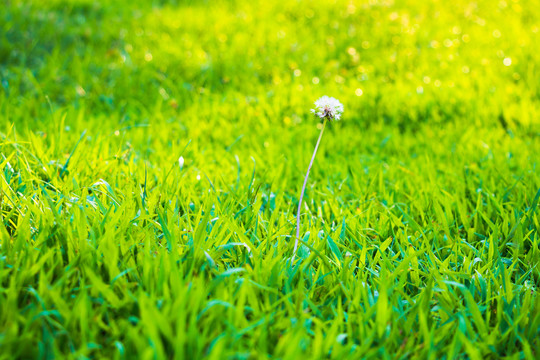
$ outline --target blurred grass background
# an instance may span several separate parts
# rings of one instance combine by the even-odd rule
[[[5,0],[0,7],[0,113],[2,189],[0,271],[0,344],[6,357],[148,358],[189,357],[241,358],[348,357],[536,357],[540,325],[538,225],[540,102],[540,1],[173,1]],[[308,110],[321,94],[337,97],[345,106],[343,121],[329,126],[308,184],[302,233],[306,235],[300,269],[284,262],[291,254],[298,192],[319,130]]]

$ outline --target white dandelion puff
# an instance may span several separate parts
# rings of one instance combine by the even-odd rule
[[[325,96],[323,96],[316,101],[315,102],[315,108],[310,111],[322,120],[335,121],[339,121],[344,110],[343,106],[336,98]]]

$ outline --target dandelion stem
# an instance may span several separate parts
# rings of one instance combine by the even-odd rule
[[[302,202],[309,175],[311,169],[318,149],[321,140],[326,124],[327,120],[324,120],[323,125],[312,156],[306,175],[304,181],[298,205],[297,215],[296,236],[292,259],[290,263],[294,263],[294,258],[295,258],[299,240],[300,232],[300,215]]]

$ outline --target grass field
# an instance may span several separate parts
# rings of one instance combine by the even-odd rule
[[[540,359],[540,50],[540,0],[485,0],[253,1],[3,0],[0,9],[0,359],[166,359],[362,358],[375,359]],[[308,182],[301,215],[301,246],[292,265],[297,209],[301,186],[321,126],[309,111],[321,95],[335,96],[346,106],[342,121],[328,124]]]

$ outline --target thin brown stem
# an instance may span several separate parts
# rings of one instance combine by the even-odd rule
[[[326,125],[327,120],[324,120],[323,125],[312,156],[306,175],[304,181],[298,205],[297,215],[296,236],[292,259],[290,263],[294,263],[294,258],[295,258],[299,240],[300,232],[300,219],[301,207],[304,194],[308,179],[319,145]]]

